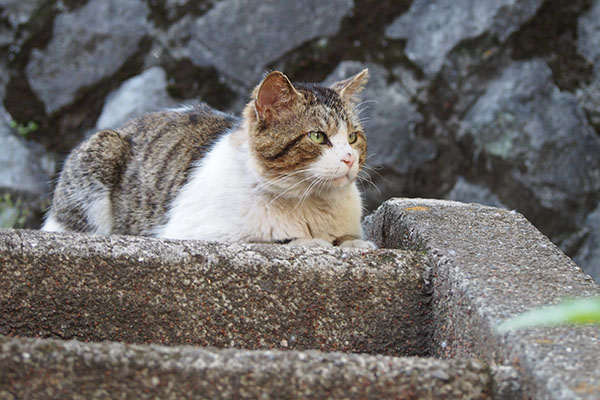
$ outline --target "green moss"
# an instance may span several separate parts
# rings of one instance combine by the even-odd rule
[[[23,228],[25,225],[31,213],[29,209],[26,208],[20,198],[13,199],[12,195],[9,193],[4,193],[0,198],[0,227],[5,228]]]
[[[30,133],[33,132],[37,131],[38,127],[39,127],[37,123],[33,121],[29,121],[26,125],[20,123],[14,120],[13,119],[10,123],[10,127],[15,130],[16,130],[18,134],[25,137],[26,136]]]

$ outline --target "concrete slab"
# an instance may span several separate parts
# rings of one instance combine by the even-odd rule
[[[440,360],[428,358],[405,358],[311,351],[276,351],[218,350],[185,346],[167,347],[152,345],[128,345],[116,343],[84,343],[76,341],[65,341],[0,337],[0,399],[57,399],[69,398],[102,399],[163,399],[186,398],[229,399],[321,399],[328,398],[351,399],[491,399],[491,381],[489,370],[477,360]]]
[[[61,234],[20,230],[0,230],[0,335],[35,337],[175,345],[185,344],[252,349],[312,349],[394,355],[425,355],[429,353],[430,320],[427,310],[431,291],[422,277],[426,264],[424,256],[415,252],[385,250],[369,251],[334,248],[308,248],[279,245],[242,245],[162,240],[140,237]]]
[[[164,398],[191,395],[207,398],[365,398],[600,399],[600,327],[596,325],[538,328],[499,334],[494,328],[507,318],[533,307],[556,303],[564,298],[600,294],[600,287],[520,214],[489,207],[445,201],[393,199],[383,205],[365,221],[365,230],[383,249],[371,251],[333,248],[307,248],[277,245],[239,245],[193,241],[172,241],[137,237],[64,234],[0,229],[0,398],[63,398],[75,394],[92,399],[124,392],[123,398]],[[392,357],[406,355],[436,356],[440,359]],[[185,345],[212,346],[220,348],[198,348]]]
[[[525,396],[537,399],[600,399],[600,325],[537,328],[500,335],[493,329],[507,318],[534,307],[556,303],[566,297],[592,296],[600,293],[600,287],[521,215],[514,212],[478,205],[434,200],[412,199],[394,199],[385,203],[365,221],[366,232],[381,246],[416,250],[427,254],[433,262],[432,276],[433,288],[432,316],[433,322],[433,353],[445,358],[462,357],[479,357],[489,363],[513,366],[519,373]]]

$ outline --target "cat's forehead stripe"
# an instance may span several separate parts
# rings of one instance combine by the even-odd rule
[[[296,88],[300,91],[308,95],[308,105],[313,106],[318,105],[325,106],[338,115],[343,115],[346,119],[348,118],[347,111],[339,95],[333,90],[329,88],[310,84],[296,84]]]

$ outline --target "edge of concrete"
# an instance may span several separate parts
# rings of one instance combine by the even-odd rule
[[[515,212],[479,205],[438,200],[416,199],[392,199],[384,204],[364,221],[365,231],[380,247],[414,249],[427,253],[432,262],[434,340],[434,353],[442,357],[478,357],[493,365],[513,367],[519,373],[524,395],[539,399],[597,399],[600,395],[600,325],[545,327],[515,331],[504,334],[497,333],[495,327],[508,318],[535,307],[553,304],[565,298],[598,295],[600,286],[596,283],[521,215]]]
[[[25,398],[66,398],[75,393],[82,398],[188,398],[192,394],[197,398],[222,398],[226,399],[257,398],[292,398],[315,399],[332,398],[473,399],[490,399],[491,377],[488,367],[476,360],[455,359],[449,360],[410,357],[404,358],[376,355],[298,351],[215,349],[184,346],[168,347],[153,345],[128,345],[120,343],[89,343],[43,339],[31,339],[0,337],[0,363],[4,372],[0,375],[0,398],[11,398],[11,391]]]

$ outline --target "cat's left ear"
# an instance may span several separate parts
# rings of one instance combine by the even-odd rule
[[[336,82],[329,87],[334,90],[345,100],[350,102],[354,102],[358,101],[357,96],[364,88],[368,80],[369,72],[368,74],[368,69],[365,69],[353,76],[344,80]]]
[[[279,114],[288,110],[294,106],[299,99],[300,95],[286,76],[282,73],[278,71],[273,71],[267,75],[261,83],[254,91],[256,113],[261,120],[269,122],[273,121]]]

